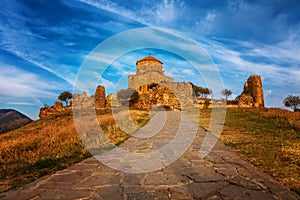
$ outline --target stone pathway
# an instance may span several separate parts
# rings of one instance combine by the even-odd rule
[[[107,199],[111,200],[118,199],[134,200],[155,199],[159,200],[170,199],[184,200],[191,199],[300,199],[297,195],[285,187],[274,181],[267,175],[259,171],[252,165],[240,159],[237,155],[219,141],[212,150],[203,160],[199,156],[199,150],[206,133],[202,129],[198,129],[195,138],[187,150],[178,142],[179,138],[186,137],[181,143],[188,142],[195,127],[185,118],[181,119],[180,112],[167,112],[167,114],[158,114],[150,123],[159,124],[157,120],[165,120],[165,125],[159,128],[159,133],[154,136],[153,132],[141,129],[134,136],[119,146],[123,149],[118,149],[112,157],[104,156],[106,164],[122,169],[121,171],[110,168],[103,164],[93,157],[64,170],[38,180],[19,189],[0,194],[0,199],[52,199]],[[171,141],[175,140],[172,151],[170,147],[162,154],[160,150]],[[148,171],[156,166],[157,170],[140,174],[141,170]],[[179,154],[181,155],[179,159],[168,165]],[[142,135],[143,131],[152,137],[146,138]],[[129,155],[121,152],[132,152]]]

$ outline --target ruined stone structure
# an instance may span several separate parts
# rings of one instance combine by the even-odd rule
[[[73,102],[77,104],[73,106],[77,109],[82,109],[91,108],[95,107],[95,109],[100,109],[105,108],[110,106],[110,103],[107,102],[107,100],[105,92],[105,87],[101,85],[98,85],[96,89],[95,95],[90,96],[89,97],[85,91],[80,94],[74,94],[72,95],[73,99],[70,102],[70,106],[68,106],[64,107],[62,102],[60,101],[56,101],[53,106],[49,107],[51,106],[45,107],[40,109],[39,117],[42,118],[52,115],[61,113],[62,112],[69,110],[71,110],[73,105],[72,106]],[[112,100],[108,98],[110,101]]]
[[[239,98],[238,106],[241,107],[264,107],[264,97],[263,93],[261,77],[257,75],[253,75],[249,77],[244,85],[244,89],[242,93]]]
[[[60,101],[56,101],[53,106],[45,107],[40,109],[39,117],[41,118],[45,118],[44,117],[52,115],[61,113],[63,111],[71,110],[71,106],[64,107],[62,102]]]
[[[105,87],[101,85],[97,86],[95,94],[95,106],[96,110],[98,108],[105,108],[106,104],[106,101],[105,96],[106,98],[105,91]]]
[[[136,74],[128,76],[128,88],[135,89],[139,94],[139,99],[135,106],[142,108],[147,108],[153,105],[164,105],[169,107],[173,109],[177,109],[179,110],[190,107],[193,107],[196,101],[193,96],[192,84],[184,82],[174,82],[173,79],[164,75],[164,72],[162,67],[163,63],[157,59],[151,56],[147,56],[136,62]]]
[[[162,85],[155,85],[153,86],[149,85],[145,85],[141,87],[147,90],[137,90],[140,92],[138,101],[134,102],[131,106],[141,109],[149,109],[153,106],[160,107],[158,106],[163,106],[170,109],[175,110],[179,110],[181,109],[181,105],[177,97],[172,91],[172,90]]]

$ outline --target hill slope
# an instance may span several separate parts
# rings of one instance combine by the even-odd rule
[[[3,133],[20,127],[28,123],[34,121],[25,115],[15,110],[11,109],[0,109],[0,133]]]
[[[0,193],[12,188],[21,186],[26,183],[33,181],[40,177],[57,171],[63,169],[88,157],[91,156],[82,143],[76,129],[72,114],[72,110],[68,110],[57,115],[53,115],[37,120],[22,127],[0,135]],[[129,136],[116,125],[113,117],[108,110],[97,116],[102,128],[112,143],[117,144],[125,140]],[[148,120],[148,115],[143,112],[138,112],[132,111],[131,116],[142,125]],[[119,119],[124,118],[124,124],[128,124],[126,111],[119,113]],[[125,126],[120,123],[121,126]]]

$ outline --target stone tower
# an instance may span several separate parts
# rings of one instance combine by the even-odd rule
[[[136,74],[134,75],[130,75],[128,78],[128,88],[136,89],[142,86],[143,85],[154,83],[161,84],[159,83],[164,83],[173,82],[173,79],[168,77],[164,75],[164,70],[163,72],[162,65],[163,63],[157,59],[151,56],[148,56],[141,59],[136,62]]]

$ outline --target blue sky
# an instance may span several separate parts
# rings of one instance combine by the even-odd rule
[[[232,90],[234,95],[240,94],[244,83],[250,75],[257,74],[262,76],[266,107],[282,107],[282,100],[289,94],[300,95],[300,2],[296,0],[279,1],[275,0],[255,1],[257,0],[221,1],[217,0],[207,1],[175,0],[149,1],[127,0],[118,1],[100,0],[50,0],[1,0],[0,5],[0,64],[1,68],[0,79],[0,102],[1,108],[14,108],[37,120],[39,109],[45,103],[52,105],[62,91],[73,91],[73,86],[78,71],[83,61],[96,46],[108,38],[118,33],[135,28],[150,27],[162,27],[176,30],[196,40],[208,53],[220,71],[225,87]],[[176,63],[181,65],[180,74],[184,77],[191,78],[194,72],[169,53],[148,49],[122,57],[122,67],[118,70],[107,70],[112,76],[107,76],[101,81],[111,93],[116,86],[114,78],[115,74],[129,75],[135,71],[135,61],[144,56],[148,51],[165,63],[166,74],[175,79],[178,75]]]

